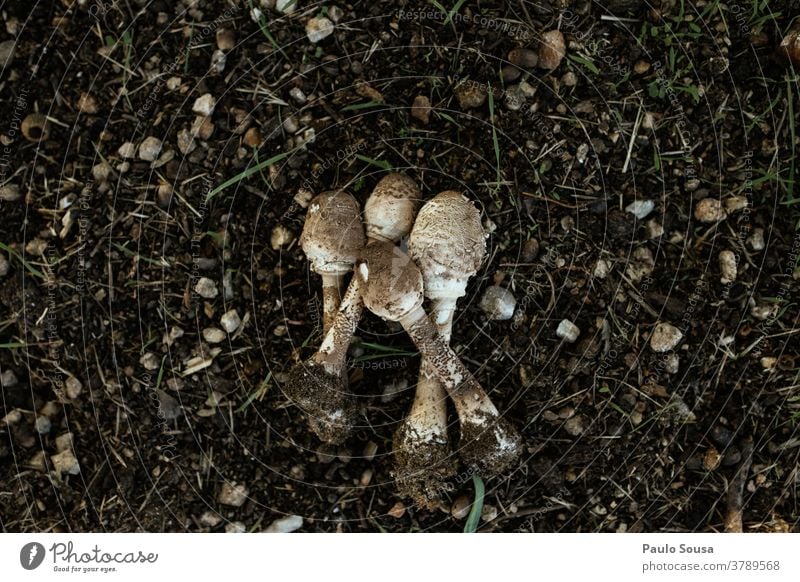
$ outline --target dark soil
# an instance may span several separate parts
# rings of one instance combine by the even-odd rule
[[[393,480],[392,435],[411,403],[420,360],[403,330],[372,315],[364,316],[351,357],[349,386],[358,396],[358,427],[342,446],[322,445],[281,389],[293,364],[309,357],[320,342],[321,284],[298,246],[307,194],[345,187],[363,204],[373,186],[392,169],[420,183],[425,200],[444,190],[461,190],[480,205],[489,236],[487,260],[459,304],[451,344],[526,444],[518,467],[486,482],[484,531],[721,531],[737,501],[728,489],[740,466],[747,469],[740,504],[745,532],[799,531],[800,349],[798,322],[800,217],[794,185],[800,88],[796,71],[776,47],[798,25],[792,2],[692,2],[564,1],[464,3],[448,22],[425,2],[300,3],[289,17],[265,7],[259,23],[241,1],[66,0],[3,3],[0,42],[16,40],[14,55],[0,75],[0,274],[0,413],[0,531],[223,531],[232,521],[258,532],[285,513],[304,516],[303,531],[461,531],[465,521],[449,514],[455,497],[474,494],[472,469],[460,467],[435,510],[401,497]],[[538,51],[542,32],[562,30],[567,55],[554,70],[508,68],[508,52],[520,46]],[[518,300],[512,320],[490,322],[477,303],[492,284],[509,288]],[[700,199],[745,200],[719,222],[701,222],[694,212]],[[654,352],[649,335],[660,322],[674,325],[683,336],[672,352]],[[306,21],[323,14],[336,21],[335,33],[315,44],[306,37]],[[127,141],[137,148],[151,135],[164,143],[157,160],[124,157]],[[208,93],[217,101],[210,119],[197,121],[193,150],[189,146],[195,100]],[[219,503],[221,484],[245,484],[250,496],[239,508]],[[21,122],[36,111],[49,119],[39,142],[22,137]],[[736,280],[721,283],[720,252],[732,251],[739,262]],[[220,319],[235,309],[242,324],[216,344]],[[652,200],[654,210],[640,221],[624,209],[635,200]],[[486,102],[465,110],[456,98],[460,85]],[[581,330],[572,344],[555,333],[564,318]],[[428,121],[410,106],[419,95],[431,101]],[[74,451],[79,467],[65,467],[57,451]],[[765,248],[747,239],[762,228]],[[455,415],[450,440],[459,442]]]

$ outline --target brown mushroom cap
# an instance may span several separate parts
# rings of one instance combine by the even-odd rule
[[[360,216],[359,204],[353,196],[342,190],[325,192],[315,197],[309,204],[304,227],[300,239],[300,243],[315,272],[320,273],[346,273],[351,269],[365,243],[365,238]]]
[[[426,296],[430,298],[447,297],[460,297],[464,295],[468,279],[478,271],[486,253],[485,234],[481,223],[479,210],[461,193],[454,191],[446,191],[439,194],[425,204],[419,212],[409,239],[409,253],[422,271]]]
[[[408,233],[412,227],[421,196],[421,192],[412,179],[399,173],[392,173],[380,180],[365,204],[364,214],[368,237],[379,240],[390,241],[397,241]]]
[[[362,298],[366,307],[382,318],[391,321],[398,321],[421,306],[423,301],[423,279],[419,269],[407,254],[391,242],[377,241],[365,246],[362,257],[357,263],[354,271],[361,287]]]

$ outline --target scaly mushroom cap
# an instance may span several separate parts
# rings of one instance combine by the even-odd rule
[[[479,210],[461,193],[454,191],[446,191],[439,194],[425,204],[419,212],[409,239],[409,254],[422,271],[426,296],[430,298],[458,298],[465,294],[468,279],[474,275],[480,267],[486,252],[485,234],[481,223]]]
[[[359,204],[353,196],[342,190],[325,192],[315,197],[309,204],[304,227],[300,239],[300,243],[315,272],[336,274],[349,272],[365,243],[364,231],[361,221]]]
[[[411,178],[398,173],[391,173],[379,181],[366,203],[364,211],[367,228],[367,234],[370,238],[387,241],[398,241],[410,231],[415,217],[421,194],[419,189]]]
[[[362,296],[365,306],[374,313],[386,320],[397,321],[421,306],[423,301],[423,279],[419,269],[409,256],[391,242],[377,241],[367,245],[364,249],[362,258],[357,261],[354,271],[361,287]]]

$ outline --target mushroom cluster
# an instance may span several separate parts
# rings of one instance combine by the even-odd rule
[[[435,506],[447,480],[455,474],[458,459],[448,440],[447,399],[451,399],[458,417],[460,438],[456,453],[466,465],[486,476],[501,474],[515,462],[521,451],[521,440],[516,430],[504,419],[487,394],[449,345],[456,302],[465,295],[468,279],[477,272],[486,255],[485,237],[478,209],[461,193],[447,190],[432,198],[417,212],[421,193],[411,178],[393,172],[380,180],[364,206],[365,238],[355,198],[342,191],[326,192],[311,201],[300,243],[315,272],[323,277],[324,337],[316,354],[292,367],[283,392],[308,415],[311,428],[324,441],[335,444],[342,443],[354,427],[357,410],[355,395],[348,391],[345,369],[347,350],[364,307],[385,320],[400,323],[422,354],[419,379],[411,410],[394,435],[395,479],[401,492],[427,508]],[[343,276],[352,268],[354,273],[344,295],[340,297]],[[408,236],[408,253],[395,243]],[[423,307],[424,299],[430,300],[430,317]]]

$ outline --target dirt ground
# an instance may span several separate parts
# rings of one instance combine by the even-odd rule
[[[486,486],[478,531],[528,532],[722,531],[739,517],[745,532],[800,531],[800,344],[798,337],[800,218],[794,186],[800,87],[797,70],[778,45],[800,25],[796,2],[752,0],[708,1],[338,2],[298,3],[280,13],[273,0],[57,0],[0,3],[0,352],[0,531],[263,531],[287,515],[302,516],[271,527],[309,531],[383,532],[462,531],[478,486]],[[320,342],[321,285],[298,244],[309,193],[345,187],[363,204],[375,184],[390,171],[400,171],[418,182],[426,199],[443,190],[461,190],[480,206],[488,240],[488,257],[457,308],[452,344],[525,443],[520,463],[499,477],[485,479],[462,466],[432,511],[399,496],[393,478],[392,435],[411,404],[420,358],[405,332],[369,313],[361,320],[349,362],[350,385],[359,396],[359,428],[339,447],[322,445],[281,390],[292,364],[311,355]],[[492,284],[511,290],[517,302],[512,319],[491,320],[478,304]],[[579,329],[575,342],[556,332],[564,319]],[[458,421],[451,409],[451,439],[458,438]]]

